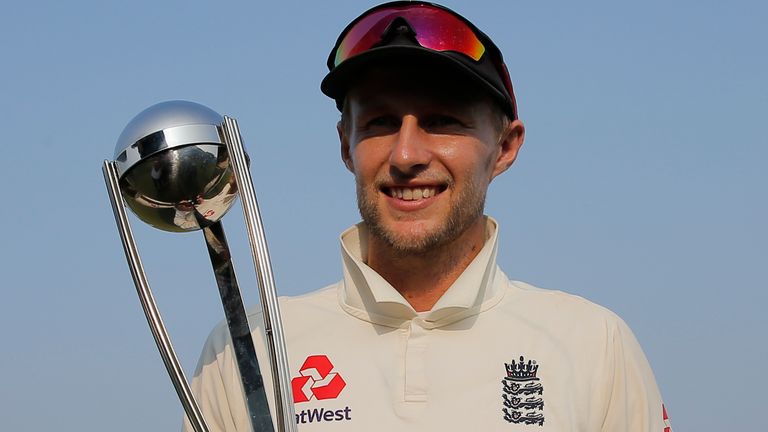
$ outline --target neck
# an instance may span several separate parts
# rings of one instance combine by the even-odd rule
[[[369,238],[368,247],[367,264],[395,288],[417,312],[429,311],[458,278],[480,251],[485,243],[486,219],[482,217],[458,237],[450,242],[423,253],[409,253],[394,249],[386,242],[374,235]]]

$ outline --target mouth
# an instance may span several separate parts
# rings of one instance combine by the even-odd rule
[[[405,201],[416,201],[431,198],[443,192],[448,186],[426,185],[421,186],[410,187],[398,186],[381,187],[381,191],[385,194],[393,198]]]

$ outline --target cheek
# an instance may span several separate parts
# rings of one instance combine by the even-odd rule
[[[382,155],[365,148],[365,146],[357,146],[353,151],[351,155],[354,168],[354,174],[359,180],[372,181],[376,176],[378,171],[382,165],[381,161]]]
[[[476,179],[480,179],[489,180],[492,176],[495,167],[495,163],[497,152],[484,143],[480,142],[463,142],[456,145],[442,148],[440,152],[440,158],[443,162],[443,165],[455,176],[460,176]]]

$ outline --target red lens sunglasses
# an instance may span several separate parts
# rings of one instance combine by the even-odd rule
[[[329,67],[333,68],[350,58],[376,47],[382,40],[393,21],[398,18],[405,19],[415,34],[414,38],[421,47],[441,52],[446,51],[458,52],[479,63],[486,51],[486,46],[481,42],[476,29],[469,21],[451,11],[430,3],[404,1],[391,3],[374,8],[347,27],[340,38],[329,62]],[[506,67],[498,56],[492,56],[492,61],[509,94],[514,94]]]
[[[485,48],[469,25],[464,21],[446,10],[427,4],[418,3],[412,4],[382,6],[382,9],[373,10],[349,27],[337,48],[334,60],[334,66],[338,66],[342,62],[353,56],[373,48],[381,41],[387,29],[396,18],[404,18],[415,32],[415,39],[422,47],[438,51],[456,51],[478,61],[485,52]]]

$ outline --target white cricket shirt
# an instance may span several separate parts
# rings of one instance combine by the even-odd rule
[[[509,280],[496,265],[497,223],[489,218],[488,240],[478,255],[429,312],[417,313],[393,287],[362,261],[367,232],[360,224],[341,234],[344,280],[308,295],[280,299],[288,350],[299,431],[445,431],[670,432],[655,379],[640,346],[626,324],[612,312],[578,297]],[[212,431],[249,432],[248,418],[226,327],[223,323],[214,329],[205,346],[191,384]],[[254,339],[270,399],[272,393],[262,331],[254,330]],[[256,311],[250,318],[251,323],[262,320]]]

